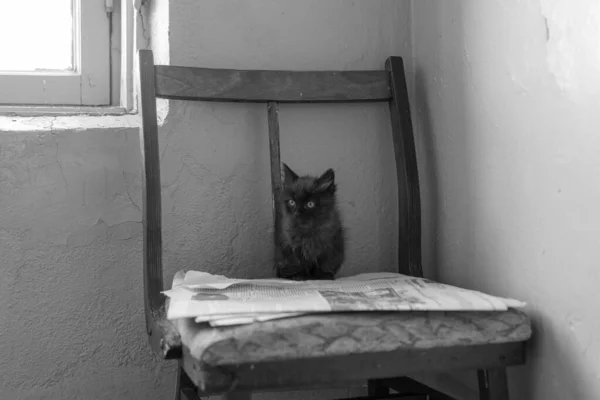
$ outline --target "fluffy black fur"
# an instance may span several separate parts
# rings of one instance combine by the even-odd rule
[[[282,191],[278,202],[281,212],[281,224],[278,230],[279,243],[275,265],[275,273],[277,277],[298,280],[321,279],[334,279],[344,260],[345,243],[344,232],[336,202],[336,187],[333,169],[328,169],[320,177],[306,176],[299,176],[283,163],[285,174]]]

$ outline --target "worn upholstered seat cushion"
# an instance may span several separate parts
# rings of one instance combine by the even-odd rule
[[[390,351],[404,349],[422,349],[468,345],[494,344],[525,341],[531,336],[530,320],[522,311],[511,309],[503,312],[361,312],[310,315],[237,326],[214,328],[204,323],[195,323],[193,319],[181,319],[173,321],[181,335],[182,343],[195,359],[212,366],[280,360]]]

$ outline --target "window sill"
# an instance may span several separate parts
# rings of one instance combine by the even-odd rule
[[[99,129],[113,128],[117,129],[128,128],[139,128],[139,115],[135,114],[76,114],[68,115],[64,114],[50,115],[6,115],[0,115],[0,132],[50,132],[60,130],[76,130]]]
[[[125,108],[119,107],[108,107],[64,106],[12,106],[0,105],[0,116],[54,116],[86,115],[91,116],[120,115],[131,114]]]

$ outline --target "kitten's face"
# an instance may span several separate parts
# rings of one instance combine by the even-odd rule
[[[284,163],[285,175],[283,186],[282,200],[285,212],[288,216],[292,218],[297,226],[303,228],[315,228],[319,226],[321,222],[328,219],[335,206],[335,191],[334,174],[333,170],[329,169],[322,175],[318,177],[304,176],[300,177],[296,174]]]

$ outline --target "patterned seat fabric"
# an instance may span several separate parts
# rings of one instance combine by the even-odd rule
[[[268,361],[390,351],[394,350],[491,344],[526,341],[531,335],[531,324],[526,314],[518,310],[510,309],[504,312],[361,312],[309,315],[246,325],[212,328],[208,324],[196,323],[191,318],[173,321],[181,334],[182,344],[189,349],[194,358],[210,366],[230,365]]]

